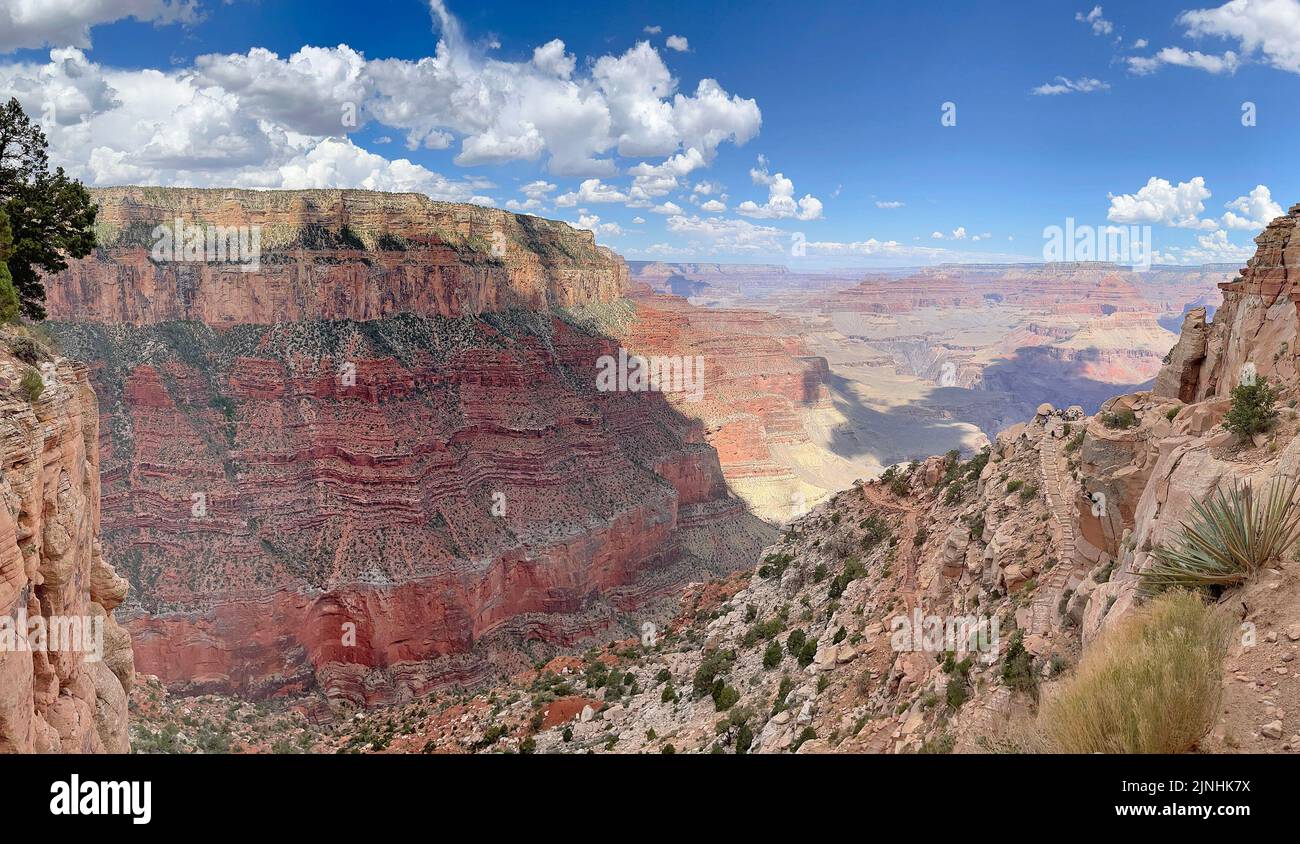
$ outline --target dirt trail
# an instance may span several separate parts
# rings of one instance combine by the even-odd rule
[[[902,514],[903,518],[896,540],[897,555],[895,562],[902,566],[902,576],[899,588],[899,594],[904,600],[909,614],[915,605],[919,548],[913,543],[917,533],[919,518],[922,508],[902,502],[882,488],[870,485],[862,485],[863,499],[870,505],[879,509]]]
[[[1055,565],[1041,577],[1031,604],[1030,633],[1044,634],[1049,631],[1056,616],[1061,596],[1069,585],[1078,567],[1075,556],[1075,535],[1071,510],[1072,497],[1068,488],[1068,476],[1064,477],[1060,466],[1065,437],[1054,435],[1061,428],[1058,423],[1046,431],[1040,449],[1040,469],[1043,481],[1043,490],[1051,518]]]

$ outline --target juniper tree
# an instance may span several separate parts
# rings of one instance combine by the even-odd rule
[[[0,206],[7,214],[12,232],[12,246],[6,262],[22,313],[33,319],[43,319],[45,292],[40,273],[57,273],[67,268],[67,257],[84,258],[95,246],[93,227],[97,210],[83,184],[68,177],[60,166],[50,173],[46,151],[49,143],[39,125],[32,123],[15,97],[0,109]]]

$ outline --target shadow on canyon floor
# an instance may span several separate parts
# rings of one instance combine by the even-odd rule
[[[970,452],[971,424],[991,439],[1002,429],[1031,418],[1039,405],[1045,402],[1060,407],[1079,405],[1090,415],[1110,397],[1149,389],[1153,379],[1130,384],[1104,382],[1081,374],[1088,361],[1097,359],[1087,351],[1069,364],[1051,360],[1031,349],[1022,349],[1013,357],[985,367],[978,387],[931,387],[922,400],[884,410],[869,406],[860,399],[853,380],[832,373],[828,379],[835,409],[855,422],[835,427],[828,447],[838,456],[851,460],[872,459],[885,465],[942,453],[953,448]]]

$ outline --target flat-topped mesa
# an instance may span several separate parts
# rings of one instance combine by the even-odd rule
[[[1300,204],[1296,204],[1285,215],[1274,219],[1256,239],[1257,251],[1234,281],[1219,284],[1225,300],[1207,327],[1203,308],[1188,312],[1179,341],[1156,384],[1155,394],[1194,403],[1215,396],[1227,396],[1253,365],[1255,376],[1293,385],[1297,380],[1297,338],[1300,334],[1300,227]]]
[[[315,319],[373,320],[404,311],[424,316],[461,316],[519,308],[535,310],[610,301],[623,295],[628,270],[619,255],[595,244],[593,233],[560,222],[473,205],[435,202],[423,195],[351,190],[262,191],[254,190],[122,187],[91,190],[92,198],[100,207],[96,228],[100,249],[46,281],[51,318],[84,322],[150,324],[178,320],[198,320],[216,328]],[[197,227],[205,236],[217,228],[243,230],[245,248],[254,247],[253,257],[241,252],[236,260],[219,260],[212,247],[187,256],[186,241]],[[191,244],[210,247],[219,243],[215,233]],[[176,236],[176,220],[182,221],[184,235]]]

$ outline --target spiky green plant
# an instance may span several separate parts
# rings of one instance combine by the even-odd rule
[[[1217,490],[1208,502],[1193,502],[1193,519],[1182,524],[1180,534],[1173,544],[1155,549],[1153,562],[1142,574],[1142,591],[1149,596],[1173,588],[1221,590],[1240,583],[1270,560],[1280,557],[1300,536],[1300,508],[1294,503],[1299,481],[1295,478],[1274,477],[1265,493],[1255,495],[1249,482],[1234,482],[1230,488]]]

